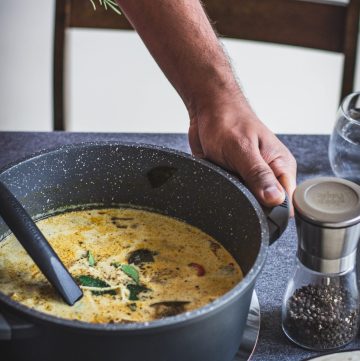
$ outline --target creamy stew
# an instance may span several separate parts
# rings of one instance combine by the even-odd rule
[[[143,322],[174,315],[201,307],[226,293],[243,278],[241,269],[229,252],[215,240],[200,230],[176,219],[148,211],[125,208],[117,209],[97,209],[68,212],[41,220],[37,224],[57,253],[83,290],[85,296],[72,307],[65,304],[53,289],[13,235],[9,235],[0,245],[0,291],[8,295],[14,300],[39,311],[63,318],[96,323],[135,322]]]

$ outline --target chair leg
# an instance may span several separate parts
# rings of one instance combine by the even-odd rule
[[[341,97],[340,102],[345,96],[353,91],[355,70],[356,62],[357,48],[359,25],[360,0],[351,0],[348,6],[347,11],[346,20],[346,24],[344,36],[344,58],[343,77],[342,82]]]
[[[60,131],[65,130],[64,113],[64,55],[65,35],[65,31],[69,10],[69,2],[66,0],[56,0],[55,26],[53,50],[53,130],[58,130]]]

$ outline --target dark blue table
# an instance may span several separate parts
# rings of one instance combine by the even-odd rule
[[[252,360],[257,361],[263,360],[270,361],[298,361],[316,354],[302,349],[290,343],[283,334],[281,328],[281,304],[286,285],[292,269],[296,248],[297,239],[294,221],[291,220],[288,228],[280,240],[273,245],[269,252],[265,267],[257,283],[257,290],[261,307],[261,328],[259,341]],[[186,134],[131,134],[79,133],[36,133],[0,132],[0,167],[45,148],[50,148],[65,144],[77,143],[86,141],[105,140],[116,140],[132,142],[150,143],[174,148],[190,153]],[[300,182],[307,178],[319,176],[327,176],[332,174],[327,155],[327,150],[329,137],[324,135],[284,135],[279,137],[293,153],[298,163],[298,181]],[[360,343],[358,339],[346,348],[360,348]]]

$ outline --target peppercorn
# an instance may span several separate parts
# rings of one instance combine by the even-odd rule
[[[309,284],[296,290],[287,302],[284,323],[288,336],[304,346],[309,348],[326,349],[340,347],[350,342],[355,336],[357,332],[358,312],[358,305],[351,305],[349,292],[341,286],[329,285],[313,285]]]

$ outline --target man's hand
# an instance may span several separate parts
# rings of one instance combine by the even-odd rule
[[[211,106],[205,107],[199,112],[190,113],[191,119],[189,131],[189,142],[194,155],[211,160],[227,169],[238,173],[260,202],[267,206],[274,206],[284,201],[284,187],[290,198],[296,186],[296,161],[290,152],[278,139],[255,115],[241,95],[235,94],[229,102],[216,102],[216,108]]]
[[[279,204],[284,200],[283,186],[291,198],[295,185],[296,164],[293,157],[284,145],[263,125],[250,108],[237,83],[228,59],[198,0],[117,0],[122,9],[141,37],[155,59],[183,100],[189,112],[191,123],[189,133],[190,145],[195,155],[207,158],[239,174],[261,203],[270,206]]]

